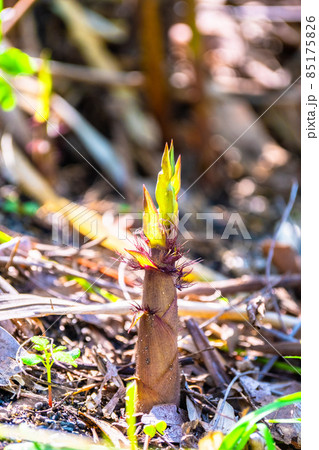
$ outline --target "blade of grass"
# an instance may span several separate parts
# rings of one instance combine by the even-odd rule
[[[264,438],[267,446],[267,450],[276,450],[275,442],[268,427],[265,424],[261,423],[257,425],[257,428]]]
[[[134,381],[128,384],[126,392],[126,420],[128,425],[127,434],[130,442],[131,450],[137,450],[137,439],[135,433],[135,425],[136,421],[135,416],[136,392],[136,382]]]

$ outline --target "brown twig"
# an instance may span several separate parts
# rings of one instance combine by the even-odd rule
[[[192,337],[196,347],[200,351],[202,351],[202,358],[209,373],[213,379],[216,386],[222,386],[228,382],[228,377],[221,362],[220,358],[216,349],[212,347],[210,351],[203,351],[204,349],[206,350],[210,345],[209,341],[203,331],[199,327],[194,319],[190,319],[186,321],[186,325]]]
[[[268,282],[277,286],[281,286],[290,287],[299,286],[301,282],[301,276],[298,274],[291,274],[278,277],[279,276],[271,276],[268,281],[266,276],[245,276],[238,278],[214,282],[200,282],[193,286],[187,288],[178,294],[180,298],[186,297],[188,295],[195,295],[199,296],[204,295],[208,296],[214,294],[216,290],[219,290],[223,296],[232,295],[241,292],[250,292],[259,290],[267,286]]]
[[[4,268],[5,271],[7,271],[12,264],[13,259],[17,252],[19,245],[21,241],[21,238],[19,237],[16,242],[13,249],[12,250],[9,258]]]
[[[279,353],[284,356],[296,355],[300,356],[301,354],[301,343],[299,342],[281,342],[277,343],[271,343],[271,346],[267,343],[260,345],[255,345],[250,347],[250,351],[251,350],[263,353],[274,354],[278,357],[277,353]]]
[[[30,8],[35,2],[37,0],[20,0],[12,7],[13,13],[9,20],[3,22],[2,29],[2,34],[4,35],[8,33],[21,18]]]
[[[139,72],[127,72],[112,70],[107,70],[95,67],[89,67],[55,61],[50,61],[50,70],[53,78],[61,78],[88,84],[112,86],[119,86],[136,87],[141,86],[144,82],[144,76]],[[41,58],[32,58],[36,66],[40,68]]]
[[[115,289],[121,292],[121,288],[116,284],[101,278],[102,277],[95,277],[87,274],[87,273],[76,270],[64,265],[51,260],[46,260],[40,259],[32,261],[28,259],[18,256],[10,257],[4,256],[0,256],[0,267],[2,264],[9,265],[13,265],[29,267],[41,267],[45,270],[52,270],[58,273],[72,276],[82,278],[98,287],[103,287],[106,289]],[[136,294],[135,290],[128,287],[126,288],[132,295]]]

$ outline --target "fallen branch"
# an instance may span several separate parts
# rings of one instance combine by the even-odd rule
[[[75,301],[60,299],[52,297],[44,297],[28,294],[13,295],[5,294],[0,296],[0,320],[48,316],[49,315],[84,314],[93,314],[126,315],[131,314],[132,304],[126,301],[120,300],[114,303],[102,304],[97,305],[95,304],[84,305]],[[228,304],[222,303],[207,303],[179,300],[178,299],[179,315],[184,316],[190,316],[200,318],[210,318],[220,314],[219,321],[223,321],[227,320],[241,322],[248,321],[248,317],[245,306],[239,306],[235,308]],[[277,312],[267,312],[264,317],[263,323],[269,323],[275,328],[280,328],[281,324]],[[282,318],[287,328],[292,328],[299,322],[299,318],[288,315],[283,315]],[[141,302],[133,302],[139,304]]]
[[[245,276],[238,278],[214,282],[199,282],[195,285],[185,289],[179,294],[180,299],[189,295],[195,295],[199,296],[203,295],[208,296],[213,295],[216,291],[220,291],[221,295],[226,296],[235,294],[239,292],[246,292],[257,291],[267,286],[269,283],[274,286],[291,287],[300,286],[301,280],[300,274],[289,274],[291,275],[277,276],[271,276],[268,280],[266,276]]]
[[[50,61],[50,70],[53,78],[60,78],[67,79],[88,84],[112,86],[117,86],[136,87],[141,86],[144,82],[144,78],[142,74],[136,71],[132,72],[127,72],[111,70],[108,71],[104,69],[93,67],[80,66],[80,65],[64,63],[57,61]],[[39,58],[32,58],[35,65],[39,68],[42,60]]]
[[[20,0],[11,8],[12,10],[12,15],[10,15],[9,19],[3,21],[2,30],[2,34],[4,35],[8,33],[15,25],[28,10],[32,7],[36,0]]]
[[[211,345],[203,330],[201,330],[195,320],[189,318],[186,323],[187,328],[192,337],[196,347],[198,351],[202,352],[202,358],[208,371],[217,387],[222,387],[227,384],[229,380],[222,363],[220,355],[218,354],[218,350]],[[210,346],[212,348],[207,350]],[[204,349],[207,351],[203,351]]]

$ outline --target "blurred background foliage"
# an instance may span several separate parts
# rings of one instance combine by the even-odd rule
[[[153,191],[164,143],[173,139],[176,153],[182,155],[182,181],[180,213],[214,212],[223,214],[223,219],[214,222],[215,240],[205,241],[206,223],[191,216],[186,225],[192,236],[189,245],[193,252],[208,260],[213,268],[237,275],[264,267],[259,243],[272,233],[281,217],[294,179],[299,179],[300,151],[300,2],[296,0],[262,1],[232,0],[13,0],[5,0],[2,13],[3,29],[2,50],[14,47],[30,55],[34,75],[1,74],[13,91],[17,106],[9,111],[0,111],[0,132],[9,134],[33,168],[43,176],[57,194],[99,211],[105,219],[114,222],[119,212],[138,211],[142,205],[142,182]],[[33,177],[23,168],[24,183],[17,175],[17,165],[11,164],[6,141],[2,140],[2,156],[0,182],[0,220],[3,225],[22,233],[46,234],[49,227],[34,214],[34,200],[44,203],[46,192],[32,194]],[[219,239],[232,211],[240,214],[253,240],[244,242],[241,236],[234,236],[226,242]],[[280,240],[299,250],[299,201],[298,197],[289,223],[282,229]],[[131,226],[139,226],[132,216]],[[27,182],[30,188],[21,188]]]

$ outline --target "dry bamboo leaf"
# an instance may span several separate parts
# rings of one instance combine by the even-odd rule
[[[194,403],[187,395],[186,400],[186,405],[189,419],[191,422],[194,421],[199,421],[201,418],[201,413],[199,407],[194,404]]]
[[[224,403],[223,399],[220,399],[217,408],[216,413],[213,419],[210,423],[210,428],[215,431],[215,424],[218,419],[218,423],[216,426],[216,431],[219,431],[226,435],[234,425],[236,423],[235,414],[234,408],[227,402]]]
[[[97,426],[102,432],[106,437],[110,439],[113,445],[117,448],[127,449],[130,448],[130,444],[128,440],[121,431],[114,427],[104,420],[98,419],[90,415],[80,412],[78,413]]]
[[[0,327],[0,386],[6,386],[10,384],[10,379],[16,375],[22,371],[16,361],[16,354],[20,346],[17,340],[7,332],[4,328]]]
[[[214,432],[211,432],[205,436],[200,440],[198,444],[199,450],[217,450],[220,448],[223,438],[224,437],[222,432],[218,431]]]

